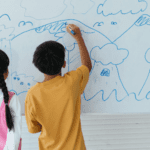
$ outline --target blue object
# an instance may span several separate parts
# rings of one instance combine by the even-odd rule
[[[72,29],[71,32],[74,36],[75,34],[75,33]]]
[[[110,75],[110,70],[108,68],[104,68],[101,73],[100,75],[102,76],[106,76],[109,77]]]
[[[20,81],[20,85],[23,85],[25,83],[21,82]]]
[[[74,35],[77,34],[69,27],[71,33]]]

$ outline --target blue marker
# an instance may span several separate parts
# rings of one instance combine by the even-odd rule
[[[68,27],[73,35],[77,34],[69,27]]]

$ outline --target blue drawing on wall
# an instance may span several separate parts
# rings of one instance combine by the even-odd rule
[[[11,21],[10,16],[8,14],[4,14],[0,16],[0,18],[5,17],[6,17],[10,20],[8,21]]]
[[[148,40],[144,38],[147,37],[148,37],[149,33],[144,31],[149,30],[150,20],[150,16],[147,14],[143,14],[124,32],[118,37],[112,42],[114,42],[116,43],[124,41],[125,43],[127,40],[127,38],[131,38],[131,36],[133,36],[132,41],[132,46],[129,47],[133,48],[129,50],[129,54],[131,52],[134,57],[134,58],[130,59],[133,60],[135,59],[135,53],[133,50],[135,48],[137,52],[136,54],[139,61],[141,63],[140,66],[135,63],[131,64],[133,66],[137,66],[135,67],[139,69],[137,70],[144,70],[140,72],[142,72],[142,74],[140,77],[137,73],[136,76],[139,76],[141,82],[142,80],[143,82],[139,91],[135,93],[136,92],[127,92],[130,94],[128,95],[134,94],[137,101],[143,100],[144,98],[149,99],[150,97],[150,91],[149,87],[150,83],[150,70],[148,65],[150,62],[150,48],[147,47],[150,47],[150,43],[148,41],[146,42],[144,41]],[[138,31],[138,30],[143,33],[141,37],[138,39],[140,39],[138,43],[137,42],[137,37],[134,36],[135,30],[136,28],[137,30],[136,34],[139,36]],[[145,47],[149,48],[144,53],[143,47],[140,46],[144,44],[144,48]],[[135,86],[133,83],[132,85],[137,87],[139,80],[138,78]],[[126,88],[127,90],[128,91],[128,88]],[[126,41],[124,39],[125,37]],[[144,56],[145,60],[143,58]],[[135,43],[136,41],[136,45]],[[125,44],[127,44],[126,42]],[[133,34],[132,32],[133,31]],[[146,62],[148,63],[145,63]],[[144,65],[141,65],[142,64]],[[135,68],[134,69],[135,71]]]
[[[30,21],[24,22],[26,21],[21,21],[18,23],[18,27],[27,25],[28,24],[29,24],[33,26],[33,23]]]
[[[90,73],[90,78],[89,82],[86,87],[83,94],[86,101],[90,100],[94,97],[99,93],[102,93],[102,100],[105,101],[109,99],[110,95],[114,93],[117,101],[119,102],[123,100],[124,98],[128,96],[128,93],[123,84],[121,80],[121,78],[119,74],[118,65],[122,64],[127,58],[129,54],[128,50],[124,48],[117,48],[119,47],[110,40],[110,39],[100,32],[88,26],[77,20],[73,19],[66,19],[68,20],[63,20],[54,22],[35,28],[31,29],[20,34],[15,36],[11,41],[13,49],[17,49],[19,47],[14,47],[14,42],[17,42],[17,38],[19,38],[21,42],[22,35],[23,36],[31,36],[31,38],[33,33],[37,38],[41,37],[42,38],[43,33],[48,34],[51,36],[53,36],[56,40],[64,45],[66,49],[66,56],[68,71],[70,71],[70,68],[74,67],[79,60],[80,59],[80,55],[77,51],[78,46],[77,45],[76,41],[68,36],[72,36],[65,31],[66,25],[73,21],[76,22],[80,23],[80,26],[83,26],[84,30],[81,30],[82,36],[84,37],[88,37],[89,39],[95,37],[99,38],[102,42],[93,41],[91,45],[86,39],[85,42],[88,47],[91,59],[94,63],[93,67]],[[29,83],[37,82],[32,78],[26,78],[25,82],[22,80],[18,82],[18,87],[21,86],[21,87],[25,86],[24,90],[18,91],[23,88],[20,88],[16,90],[15,90],[17,94],[21,94],[22,93],[27,92],[27,87],[28,83]],[[23,51],[24,54],[21,51],[19,55],[20,59],[22,54],[23,55],[27,55],[28,51],[24,50]],[[94,79],[97,85],[97,86],[93,85],[92,80],[93,79]],[[30,44],[32,42],[28,42],[27,40],[25,41],[29,44],[26,46],[32,47]],[[23,46],[24,48],[23,43],[25,44],[23,39],[23,41],[19,44]],[[24,74],[24,80],[27,74],[28,73]],[[31,49],[30,52],[35,50],[36,49]],[[21,68],[25,67],[27,66],[21,66]],[[99,69],[99,72],[95,71]],[[14,63],[13,65],[17,64],[18,63]],[[31,61],[29,57],[28,60],[30,60]],[[29,82],[29,80],[33,80]],[[17,83],[13,83],[14,85]],[[16,80],[12,81],[15,82]],[[108,88],[104,87],[107,86]],[[27,47],[25,48],[28,49]],[[111,71],[111,76],[110,74]],[[16,78],[16,73],[15,76]],[[19,77],[21,76],[20,74]],[[111,84],[111,89],[110,87]],[[90,91],[93,90],[95,91]]]
[[[66,3],[65,5],[65,0],[38,0],[38,2],[34,0],[22,0],[21,4],[20,5],[21,7],[25,9],[25,17],[30,17],[35,19],[38,20],[48,19],[57,17],[63,14],[67,7]],[[34,12],[33,10],[34,7]]]
[[[112,21],[111,24],[112,25],[117,25],[117,22]]]
[[[102,14],[103,16],[116,15],[119,13],[123,14],[127,14],[129,13],[134,14],[138,14],[140,12],[144,12],[147,8],[148,4],[146,0],[127,0],[129,1],[125,0],[105,0],[104,3],[99,4],[97,8],[97,14]],[[110,7],[111,6],[113,7]]]
[[[43,0],[22,0],[13,8],[19,7],[18,14],[11,10],[6,10],[4,6],[1,11],[0,18],[1,23],[0,30],[0,48],[6,52],[10,58],[9,79],[11,80],[10,89],[24,100],[24,97],[30,88],[42,79],[42,76],[39,71],[32,63],[33,53],[35,50],[37,45],[45,41],[52,40],[62,43],[65,47],[65,58],[66,64],[65,73],[76,69],[82,64],[77,42],[66,31],[66,25],[71,23],[79,26],[92,62],[92,69],[90,73],[89,80],[82,95],[85,101],[90,101],[90,105],[95,101],[107,101],[106,105],[114,102],[115,100],[121,104],[125,104],[131,107],[133,103],[137,103],[137,101],[142,101],[137,106],[141,103],[144,106],[150,99],[150,41],[149,43],[150,35],[150,13],[148,4],[148,0],[86,0]],[[12,2],[9,0],[5,3]],[[6,6],[10,6],[10,4],[4,5]]]
[[[137,26],[150,25],[150,15],[146,14],[143,14],[143,15],[139,17],[140,18],[136,21],[135,25]]]
[[[110,70],[108,68],[104,68],[100,74],[101,76],[105,76],[109,77],[110,75]]]
[[[92,49],[90,52],[90,56],[91,60],[94,60],[94,65],[92,65],[92,69],[90,73],[90,79],[84,91],[84,97],[86,100],[90,100],[94,98],[98,93],[102,92],[102,100],[104,101],[108,100],[111,94],[114,93],[115,93],[116,100],[119,102],[123,100],[127,95],[128,97],[128,93],[123,84],[120,77],[118,68],[117,66],[123,63],[127,57],[128,57],[129,53],[127,49],[120,48],[120,49],[113,43],[108,43],[100,47],[96,46],[92,48]],[[109,75],[110,71],[111,73],[111,75],[109,77],[109,79],[107,75],[99,76],[98,75],[98,74],[102,74],[106,69],[107,71],[106,73]],[[96,84],[93,84],[94,77],[95,78],[97,79]],[[99,69],[99,73],[98,71]]]
[[[149,87],[150,83],[150,70],[149,68],[148,74],[144,83],[138,95],[143,94],[144,93],[145,95],[145,91],[147,93],[146,96],[147,99],[150,99],[150,85]],[[145,56],[144,57],[147,63],[150,63],[150,49],[149,47],[145,53]]]
[[[146,99],[150,99],[150,91],[149,91],[146,96]]]
[[[134,25],[130,25],[132,26],[130,27],[118,37],[112,42],[115,42],[119,39],[133,27],[136,26],[140,27],[144,25],[150,25],[150,15],[146,14],[144,14],[140,16],[133,24]]]
[[[144,14],[140,17],[139,18],[138,20],[137,20],[135,25],[137,26],[150,25],[150,15],[146,14]]]
[[[97,26],[101,26],[104,25],[104,22],[96,22],[93,26],[93,27]]]
[[[71,2],[70,2],[73,7],[73,13],[76,14],[86,14],[95,4],[95,2],[91,0],[71,0]]]
[[[149,47],[145,53],[145,56],[144,56],[147,63],[150,63],[150,49]]]
[[[0,36],[0,45],[3,40],[8,40],[12,46],[10,49],[12,51],[17,49],[18,58],[22,58],[22,56],[32,52],[35,50],[32,46],[34,42],[34,36],[37,40],[40,36],[44,42],[44,34],[49,35],[50,39],[56,40],[64,45],[66,50],[67,71],[70,71],[79,62],[80,56],[77,43],[65,30],[67,24],[74,22],[76,25],[76,23],[82,27],[83,27],[81,31],[83,37],[87,37],[84,39],[88,39],[88,41],[85,40],[92,62],[92,69],[90,73],[90,79],[84,91],[83,96],[86,101],[92,100],[97,94],[102,94],[102,100],[105,101],[109,99],[111,95],[115,95],[116,101],[120,102],[130,95],[134,95],[136,100],[139,101],[145,98],[150,99],[150,89],[146,88],[149,82],[149,77],[150,69],[148,70],[142,86],[138,93],[134,92],[129,92],[125,85],[125,83],[122,79],[119,66],[123,64],[128,61],[129,56],[130,52],[126,46],[118,46],[117,41],[122,39],[131,29],[132,27],[141,28],[145,25],[150,25],[150,16],[147,14],[143,14],[135,21],[133,25],[126,30],[113,41],[112,41],[104,34],[90,27],[83,23],[78,20],[72,19],[68,19],[52,22],[23,32],[17,35],[12,34],[15,28],[6,28],[4,25],[0,27],[2,33]],[[18,85],[12,88],[15,92],[15,93],[19,95],[28,91],[29,88],[37,82],[34,78],[34,76],[28,76],[29,72],[23,73],[21,74],[14,70],[12,72],[12,85]],[[104,8],[107,7],[107,2],[112,3],[106,0],[101,6],[104,10],[100,13],[106,16],[111,15],[115,15],[119,13],[125,14],[129,13],[134,14],[145,11],[147,7],[147,2],[143,0],[144,1],[136,1],[137,2],[136,8],[131,9],[132,11],[125,10],[122,8],[118,7],[119,11],[114,12],[114,11],[109,9],[107,13]],[[27,47],[32,47],[32,49],[22,50],[14,46],[14,42],[25,42],[21,39],[27,39],[24,37],[30,37],[31,35],[32,43],[30,41],[26,42]],[[33,23],[29,21],[19,21],[18,27],[27,25],[28,24],[33,26]],[[150,63],[149,54],[149,48],[145,53],[145,60],[148,65]],[[30,13],[32,18],[41,19],[40,15],[35,17],[31,12],[29,8],[26,12]],[[96,22],[93,27],[105,25],[103,21],[99,22]],[[16,68],[19,70],[19,63],[14,63],[14,57],[12,56],[13,60],[13,66],[14,64],[18,65]],[[117,22],[113,21],[112,20],[111,25],[117,25]],[[92,8],[88,8],[87,11],[81,10],[85,13]],[[90,39],[94,39],[96,37],[97,40],[90,41]],[[140,95],[144,95],[145,97],[139,98]],[[136,2],[133,0],[132,5]],[[30,60],[31,56],[29,56],[28,60]],[[28,3],[28,0],[23,4]],[[22,43],[19,44],[24,47]],[[142,94],[144,90],[146,93]],[[88,1],[91,3],[94,1]],[[62,2],[65,4],[65,1]],[[13,52],[12,55],[15,55]],[[112,13],[108,12],[112,11]]]

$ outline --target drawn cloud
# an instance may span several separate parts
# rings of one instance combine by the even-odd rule
[[[60,16],[64,12],[67,7],[65,3],[63,2],[66,0],[38,0],[38,3],[37,0],[23,0],[21,4],[21,5],[25,10],[25,16],[27,17],[31,17],[35,19],[41,20],[42,19],[47,19],[54,18]]]
[[[150,48],[146,51],[145,55],[145,59],[149,64],[150,62]]]
[[[147,9],[147,5],[148,5],[146,1],[144,0],[104,0],[106,1],[103,4],[99,4],[98,8],[97,9],[97,13],[100,14],[104,15],[105,16],[111,15],[115,15],[119,13],[126,14],[130,13],[133,14],[137,14],[137,13],[145,11]]]
[[[4,39],[9,40],[13,38],[15,36],[11,34],[14,32],[14,28],[6,28],[5,25],[1,25],[0,28],[0,41],[2,41]]]
[[[104,65],[112,64],[114,65],[118,65],[122,63],[123,63],[123,61],[127,58],[129,54],[128,50],[124,49],[120,48],[122,49],[118,49],[117,45],[113,44],[109,44],[111,43],[105,45],[101,48],[97,46],[95,47],[91,50],[91,59],[93,59],[97,62],[101,62]]]
[[[78,14],[76,13],[80,14],[84,14],[88,12],[95,4],[92,0],[72,0],[71,3],[71,4],[73,7],[73,13]]]

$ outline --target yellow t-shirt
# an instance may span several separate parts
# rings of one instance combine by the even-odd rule
[[[62,76],[58,76],[48,81],[41,83],[36,83],[36,85],[32,86],[30,90],[28,91],[25,102],[25,113],[26,121],[28,128],[29,133],[36,133],[41,131],[39,138],[39,150],[84,150],[86,149],[82,132],[81,127],[80,113],[81,109],[81,97],[80,97],[84,90],[89,79],[89,70],[84,64],[75,70],[68,72]]]

